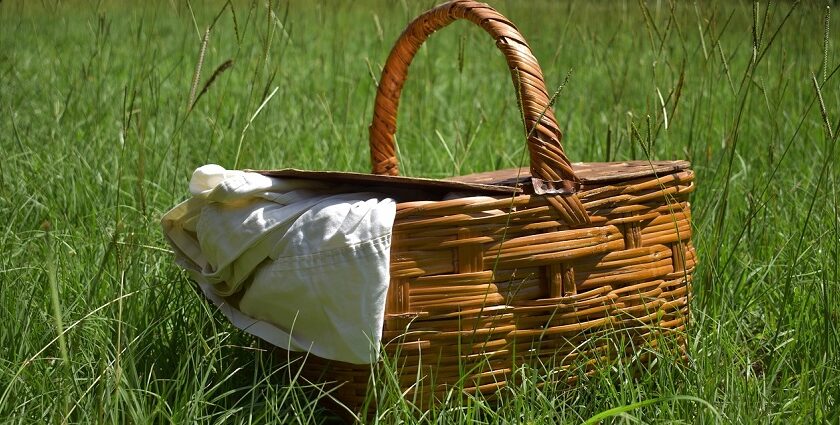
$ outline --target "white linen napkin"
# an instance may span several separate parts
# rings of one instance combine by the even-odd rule
[[[195,170],[190,183],[191,198],[166,213],[162,220],[163,231],[176,252],[176,262],[190,272],[207,297],[217,305],[234,325],[274,345],[294,351],[308,351],[320,357],[358,364],[371,363],[377,359],[382,330],[389,273],[391,234],[396,208],[395,201],[381,194],[369,192],[348,193],[320,182],[269,177],[256,173],[226,170],[218,165],[206,165]]]

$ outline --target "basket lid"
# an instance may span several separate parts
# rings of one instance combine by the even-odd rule
[[[246,170],[273,177],[295,178],[316,180],[339,184],[355,184],[380,188],[400,190],[415,190],[427,192],[475,192],[491,194],[506,194],[521,193],[522,189],[513,185],[507,185],[479,182],[475,182],[425,178],[387,175],[378,175],[354,172],[336,171],[310,171],[291,168],[275,170]]]
[[[313,171],[290,168],[275,170],[247,170],[274,177],[296,178],[316,180],[340,184],[355,184],[378,188],[400,190],[413,190],[427,192],[468,192],[488,194],[512,194],[530,191],[531,177],[528,167],[524,167],[472,174],[442,179],[371,174],[341,171]],[[571,164],[583,185],[629,180],[637,178],[669,174],[688,169],[691,164],[687,161],[627,161],[625,162],[607,162],[575,163]]]

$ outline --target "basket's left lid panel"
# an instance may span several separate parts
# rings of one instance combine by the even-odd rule
[[[412,191],[439,194],[451,192],[462,192],[490,194],[513,194],[522,192],[521,188],[509,186],[447,180],[399,176],[377,175],[351,172],[331,171],[311,171],[288,168],[277,170],[246,170],[274,177],[309,179],[333,183],[337,185],[350,185],[368,189],[376,188],[378,190],[388,192],[392,191],[397,192]]]

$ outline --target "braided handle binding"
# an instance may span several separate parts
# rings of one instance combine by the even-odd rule
[[[562,134],[549,104],[550,96],[546,88],[541,69],[524,38],[509,20],[486,4],[470,0],[455,0],[440,5],[426,12],[411,22],[398,39],[385,64],[377,92],[372,123],[369,128],[371,158],[374,174],[399,175],[398,162],[396,156],[394,138],[400,94],[407,76],[409,65],[421,45],[432,33],[459,19],[465,19],[479,26],[495,38],[497,47],[503,52],[512,75],[514,86],[521,98],[520,103],[525,119],[532,177],[540,180],[539,192],[573,192],[579,182],[561,145]],[[581,204],[578,213],[586,216]]]

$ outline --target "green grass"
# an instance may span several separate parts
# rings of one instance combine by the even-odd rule
[[[273,1],[242,1],[142,2],[134,8],[113,2],[6,1],[0,3],[0,390],[0,421],[13,423],[280,422],[316,423],[331,420],[316,400],[324,395],[296,377],[296,365],[273,360],[255,341],[231,326],[193,292],[186,276],[174,265],[157,223],[162,213],[187,196],[187,181],[194,167],[210,162],[229,167],[368,170],[367,131],[377,79],[390,46],[409,19],[434,2]],[[656,369],[635,379],[623,366],[612,367],[572,389],[537,388],[526,369],[521,384],[505,392],[501,404],[470,397],[419,416],[383,378],[379,421],[574,423],[607,416],[606,422],[747,423],[840,422],[840,220],[838,216],[840,92],[840,12],[834,10],[827,35],[825,4],[674,3],[668,1],[575,3],[494,1],[494,5],[517,24],[533,46],[553,92],[571,70],[571,77],[555,107],[572,160],[690,159],[697,174],[698,189],[693,196],[694,241],[700,258],[688,338],[691,361],[682,367],[663,355]],[[463,22],[435,35],[419,53],[403,96],[398,137],[405,173],[439,177],[518,165],[524,144],[513,90],[502,58],[485,33]],[[188,107],[205,30],[211,26],[192,111]],[[227,60],[234,61],[200,97],[203,84]]]

